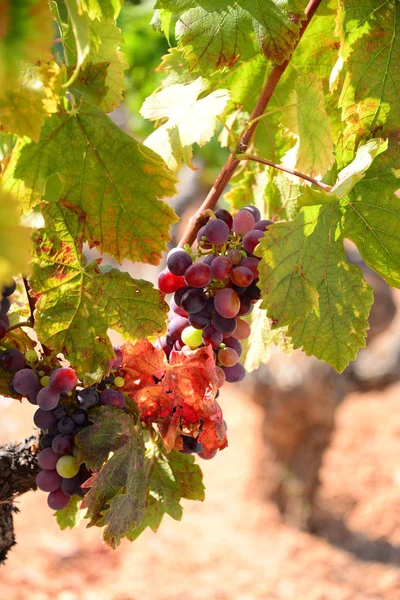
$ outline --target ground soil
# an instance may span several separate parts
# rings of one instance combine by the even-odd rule
[[[240,390],[228,384],[221,399],[228,423],[230,447],[211,461],[202,461],[208,496],[203,504],[186,502],[183,521],[178,523],[166,517],[157,535],[147,531],[133,544],[125,542],[114,553],[101,542],[98,530],[82,527],[73,531],[60,532],[46,504],[45,493],[30,492],[19,500],[20,513],[15,518],[17,543],[0,573],[0,600],[228,600],[400,600],[400,386],[392,386],[385,393],[349,396],[337,411],[337,434],[324,462],[318,514],[315,525],[316,536],[303,532],[281,522],[274,507],[261,498],[259,480],[261,410],[246,394],[246,385]],[[30,433],[30,408],[4,401],[1,407],[0,442]]]

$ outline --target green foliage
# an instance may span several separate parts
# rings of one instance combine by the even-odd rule
[[[26,275],[29,270],[29,259],[31,243],[29,229],[19,225],[19,206],[14,196],[0,188],[0,287],[7,283],[9,283],[15,273],[22,272]]]

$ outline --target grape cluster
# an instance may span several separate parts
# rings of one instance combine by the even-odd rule
[[[197,252],[193,252],[189,246],[172,249],[167,256],[167,266],[160,274],[158,280],[159,289],[166,294],[171,294],[169,319],[167,336],[159,339],[158,344],[169,358],[172,349],[179,351],[185,346],[193,349],[210,344],[214,350],[220,388],[225,381],[238,382],[245,377],[246,372],[239,360],[242,353],[241,342],[250,336],[250,325],[242,318],[251,313],[255,304],[260,298],[260,291],[257,286],[259,259],[252,253],[273,221],[263,220],[256,206],[246,206],[233,217],[227,210],[218,209],[197,234]]]
[[[7,314],[10,308],[11,304],[9,297],[15,292],[16,288],[16,284],[14,280],[8,285],[4,286],[1,293],[0,308],[0,339],[3,339],[7,334],[10,324]]]

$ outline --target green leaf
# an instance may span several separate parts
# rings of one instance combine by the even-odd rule
[[[247,372],[251,372],[255,370],[262,364],[266,364],[270,358],[273,346],[279,346],[285,353],[290,353],[292,349],[290,338],[287,335],[287,327],[279,327],[274,329],[266,311],[262,309],[256,304],[251,314],[245,319],[251,327],[251,332],[249,338],[242,342],[243,351],[240,360]]]
[[[229,93],[225,90],[220,90],[213,92],[198,100],[200,95],[204,93],[208,86],[208,82],[200,77],[188,85],[176,84],[154,93],[146,99],[140,111],[143,117],[153,121],[167,118],[167,121],[148,137],[145,144],[163,157],[169,168],[174,171],[178,169],[183,158],[191,167],[192,144],[196,143],[201,146],[210,140],[213,135],[217,125],[217,116],[223,112],[229,99]]]
[[[52,37],[52,19],[47,0],[1,0],[0,10],[1,16],[0,55],[0,96],[17,80],[22,60],[33,64],[37,61],[45,59],[49,56],[49,50]]]
[[[84,62],[89,53],[90,48],[89,21],[87,16],[81,9],[80,4],[80,0],[64,0],[68,10],[68,14],[75,40],[77,58],[73,73],[66,85],[67,88],[75,81]]]
[[[67,506],[60,510],[56,511],[55,515],[58,524],[61,530],[65,530],[67,528],[71,529],[78,526],[82,520],[84,516],[84,511],[79,509],[82,502],[82,498],[77,495],[73,495],[70,500]]]
[[[400,154],[399,138],[400,130],[398,115],[400,76],[398,65],[400,30],[400,5],[396,2],[385,2],[379,5],[372,0],[355,1],[345,0],[340,8],[342,39],[341,55],[345,63],[346,76],[341,96],[342,118],[346,125],[337,154],[341,164],[347,164],[353,157],[359,141],[377,134],[388,141],[388,150],[376,158],[365,176],[351,191],[343,207],[345,211],[345,235],[355,243],[367,264],[381,275],[391,285],[400,287],[400,202],[394,193],[400,186],[399,176]]]
[[[200,4],[195,0],[158,0],[155,8],[166,9],[176,14],[182,13],[176,25],[176,33],[179,44],[188,60],[190,69],[196,71],[200,70],[205,74],[232,66],[239,60],[246,60],[257,54],[261,50],[268,59],[280,64],[290,56],[297,38],[304,15],[304,4],[295,0],[266,0],[262,3],[251,0],[239,0],[234,3],[224,0],[203,0]]]
[[[158,335],[164,331],[166,315],[168,308],[161,295],[149,282],[131,279],[130,275],[109,267],[99,267],[96,260],[87,266],[82,255],[83,222],[59,204],[49,204],[43,211],[46,227],[36,234],[36,252],[32,284],[37,295],[35,329],[40,341],[57,352],[64,352],[79,374],[87,381],[98,380],[109,370],[109,362],[113,356],[112,345],[107,334],[107,328],[116,329],[125,339],[135,340]]]
[[[149,475],[149,496],[147,508],[142,522],[139,527],[132,528],[127,535],[127,539],[134,540],[149,526],[155,533],[162,522],[163,515],[167,514],[177,521],[182,519],[182,507],[180,503],[181,498],[201,501],[204,500],[204,488],[200,467],[196,465],[193,457],[173,450],[167,456],[160,445],[149,444],[146,454],[146,462],[150,466]]]
[[[81,69],[79,78],[74,81],[72,88],[74,92],[80,92],[86,100],[100,108],[105,112],[109,112],[118,107],[123,98],[123,92],[125,87],[124,78],[124,71],[128,66],[125,56],[119,49],[123,42],[121,31],[115,24],[101,21],[93,21],[88,24],[90,35],[90,48],[85,65]],[[78,65],[78,57],[77,50],[70,48],[68,55],[70,64]],[[70,69],[77,69],[76,65]],[[69,35],[67,30],[66,37]]]
[[[83,462],[86,462],[86,453],[91,465],[92,446],[98,447],[103,443],[103,452],[112,453],[99,470],[84,485],[91,488],[85,496],[82,507],[87,509],[87,516],[90,520],[89,526],[97,525],[104,527],[103,535],[105,542],[114,549],[131,528],[141,523],[146,509],[147,483],[148,479],[145,467],[143,435],[140,427],[131,416],[111,406],[102,406],[91,411],[91,420],[94,424],[78,434],[76,441]]]
[[[11,194],[0,188],[0,288],[4,285],[10,282],[11,278],[21,272],[26,275],[29,271],[31,245],[29,229],[20,225],[19,207],[15,197]]]
[[[325,100],[322,83],[314,74],[299,75],[295,83],[295,93],[292,98],[292,108],[284,112],[282,116],[282,122],[291,132],[297,140],[296,145],[288,151],[282,162],[285,166],[295,169],[312,177],[321,178],[328,172],[334,163],[333,144],[329,119],[326,113]]]
[[[97,19],[101,20],[104,19],[111,19],[115,20],[118,16],[122,5],[124,0],[80,0],[81,8],[86,11],[92,20]]]
[[[324,360],[341,372],[354,359],[359,348],[364,346],[369,313],[373,298],[372,291],[363,278],[361,272],[357,267],[347,264],[343,245],[342,216],[337,201],[324,206],[303,208],[295,220],[289,223],[274,224],[262,239],[255,253],[263,258],[260,264],[260,287],[263,299],[261,307],[267,309],[269,316],[277,327],[287,326],[294,348],[302,347],[306,353]]]
[[[166,204],[156,199],[175,194],[175,179],[155,153],[130,137],[115,125],[109,118],[94,107],[89,107],[76,114],[57,114],[46,119],[38,144],[22,139],[14,149],[10,162],[3,177],[5,187],[14,192],[27,211],[41,201],[48,177],[57,173],[64,184],[62,199],[79,217],[83,225],[83,237],[92,245],[96,245],[101,252],[111,254],[120,262],[125,258],[157,264],[169,238],[169,228],[177,219],[173,210]]]

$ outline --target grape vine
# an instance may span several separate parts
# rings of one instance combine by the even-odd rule
[[[2,11],[7,23],[0,41],[0,287],[0,393],[35,406],[37,487],[44,492],[61,528],[75,526],[83,518],[102,529],[105,542],[115,548],[124,537],[134,541],[147,527],[156,532],[165,514],[182,519],[181,499],[204,500],[202,475],[193,455],[210,460],[228,445],[227,427],[219,401],[221,385],[239,382],[268,359],[274,344],[286,351],[297,347],[343,371],[364,345],[373,295],[359,268],[346,262],[346,239],[356,244],[366,264],[396,288],[400,283],[400,242],[399,165],[398,68],[400,5],[393,1],[378,6],[370,0],[288,0],[199,2],[195,0],[157,0],[149,18],[149,38],[157,40],[160,65],[140,86],[129,37],[135,26],[134,8],[121,0],[17,0],[5,1]],[[170,203],[181,167],[195,168],[194,154],[204,160],[204,180],[214,181],[204,201],[193,213],[175,248],[168,250],[171,226],[180,221]],[[119,264],[126,260],[158,265],[166,255],[166,266],[159,274],[157,287],[103,261],[105,254]],[[146,139],[140,142],[117,126],[114,110],[122,104],[134,109],[133,132]],[[114,348],[109,329],[123,337],[123,345]],[[88,248],[96,248],[98,258],[88,260]],[[214,164],[224,165],[215,178]]]

